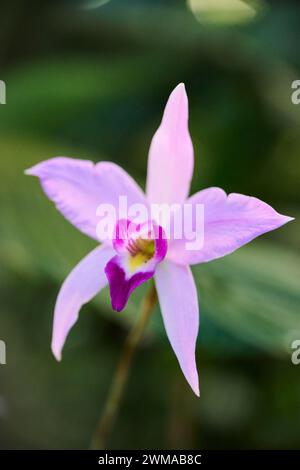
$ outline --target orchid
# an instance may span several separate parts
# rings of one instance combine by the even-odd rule
[[[102,204],[109,204],[117,208],[120,195],[126,196],[129,205],[138,204],[148,207],[153,204],[175,204],[179,208],[188,203],[192,208],[198,205],[204,206],[203,233],[203,244],[197,249],[187,249],[188,234],[184,233],[181,238],[175,237],[170,229],[151,217],[143,222],[135,223],[131,219],[122,218],[116,221],[111,239],[105,239],[76,266],[64,282],[59,292],[55,307],[52,342],[52,350],[57,360],[61,360],[61,352],[68,334],[77,320],[81,307],[109,284],[112,308],[118,312],[124,308],[131,293],[141,284],[153,277],[167,335],[186,379],[195,393],[199,396],[199,383],[195,357],[195,353],[199,324],[199,309],[196,286],[190,266],[219,258],[231,253],[263,233],[276,229],[293,219],[278,213],[269,205],[254,197],[234,193],[227,195],[221,188],[211,187],[200,191],[189,198],[190,185],[193,173],[194,160],[193,147],[188,127],[188,101],[184,84],[179,84],[170,95],[164,111],[162,121],[152,140],[149,153],[146,192],[119,166],[110,162],[93,162],[63,157],[52,158],[34,166],[25,173],[38,177],[44,192],[66,219],[88,236],[99,241],[97,208]],[[191,217],[190,228],[195,234],[199,230],[196,218]]]

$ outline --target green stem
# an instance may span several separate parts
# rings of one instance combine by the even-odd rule
[[[141,307],[140,315],[130,331],[125,342],[121,356],[115,373],[104,409],[99,421],[91,442],[90,449],[104,449],[106,445],[107,439],[113,427],[120,405],[121,400],[123,395],[133,357],[141,339],[156,302],[157,298],[155,287],[152,285],[151,289],[143,300]]]

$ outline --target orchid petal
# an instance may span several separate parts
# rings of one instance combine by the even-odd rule
[[[145,270],[137,272],[127,278],[126,274],[126,270],[123,265],[121,256],[114,256],[107,264],[105,268],[105,272],[109,283],[111,300],[113,309],[118,312],[122,311],[125,307],[131,293],[140,285],[154,276],[154,270]]]
[[[196,287],[191,270],[188,266],[181,266],[165,260],[157,266],[155,274],[155,282],[162,314],[165,327],[169,340],[176,355],[184,375],[194,392],[199,396],[199,384],[195,358],[195,353],[199,322],[199,312]]]
[[[179,240],[174,240],[170,243],[168,256],[171,260],[180,264],[195,264],[205,262],[222,257],[233,252],[237,249],[246,244],[255,238],[265,233],[278,228],[293,219],[290,217],[279,214],[270,206],[257,198],[234,193],[227,195],[221,188],[209,188],[197,193],[187,200],[186,204],[191,204],[194,208],[196,204],[204,204],[204,224],[197,224],[195,218],[196,211],[193,211],[193,219],[190,224],[192,232],[196,234],[198,230],[204,230],[203,246],[196,250],[187,250],[187,238],[183,238]]]
[[[52,351],[57,360],[61,360],[61,352],[67,336],[70,330],[78,319],[79,312],[82,306],[89,301],[103,288],[107,285],[107,279],[104,272],[104,268],[108,260],[110,259],[114,252],[112,248],[104,246],[99,246],[91,252],[73,269],[64,282],[58,295],[55,308],[52,341]]]
[[[57,208],[64,216],[69,221],[82,232],[91,237],[98,240],[97,232],[96,232],[99,221],[99,216],[97,216],[97,209],[101,205],[108,204],[117,211],[119,206],[119,196],[126,196],[128,207],[134,203],[146,204],[146,199],[141,189],[136,183],[122,168],[115,164],[108,162],[102,162],[95,164],[90,161],[75,159],[64,157],[57,157],[38,164],[26,171],[27,174],[39,177],[42,187],[48,198],[54,202]],[[111,223],[113,229],[116,220],[112,220]]]
[[[146,221],[140,225],[125,219],[120,219],[116,225],[115,233],[115,237],[113,241],[113,246],[117,253],[107,264],[105,268],[105,272],[109,282],[111,300],[113,309],[120,312],[125,307],[131,293],[140,285],[153,277],[157,265],[165,258],[167,251],[167,243],[163,229],[150,220]]]
[[[187,197],[189,192],[193,171],[194,160],[193,153],[193,147],[188,128],[188,99],[186,93],[184,84],[180,83],[172,92],[165,108],[161,124],[153,137],[149,152],[147,184],[147,196],[150,203],[182,203]]]

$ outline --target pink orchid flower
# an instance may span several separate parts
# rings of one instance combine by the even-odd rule
[[[190,265],[211,261],[233,252],[259,235],[278,228],[293,219],[279,214],[269,205],[256,198],[234,193],[228,195],[220,188],[212,187],[198,192],[189,198],[189,192],[194,166],[193,146],[188,128],[188,101],[184,84],[180,84],[172,91],[165,108],[161,124],[153,138],[149,153],[146,195],[129,175],[116,164],[108,162],[93,163],[89,161],[59,157],[42,162],[27,170],[27,174],[39,177],[44,192],[66,219],[88,236],[99,241],[96,231],[98,221],[97,209],[100,204],[108,203],[117,208],[120,194],[127,196],[128,204],[180,204],[188,203],[193,206],[201,203],[204,207],[204,242],[200,250],[187,250],[185,237],[165,240],[163,227],[151,222],[158,235],[155,239],[147,238],[144,232],[149,232],[149,225],[137,224],[129,231],[129,220],[118,220],[114,239],[109,242],[105,240],[78,264],[63,283],[55,307],[52,343],[52,350],[57,360],[61,360],[61,352],[68,333],[77,320],[81,307],[88,302],[109,283],[112,307],[118,311],[123,309],[132,291],[140,284],[153,277],[167,335],[186,379],[195,393],[199,396],[199,383],[195,357],[196,342],[199,324],[199,312],[197,292]]]

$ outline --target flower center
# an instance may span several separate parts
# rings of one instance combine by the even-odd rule
[[[155,244],[154,240],[148,239],[139,238],[135,240],[129,240],[127,245],[127,249],[129,253],[129,268],[133,271],[140,267],[142,264],[146,263],[151,259],[152,259],[155,253]]]

